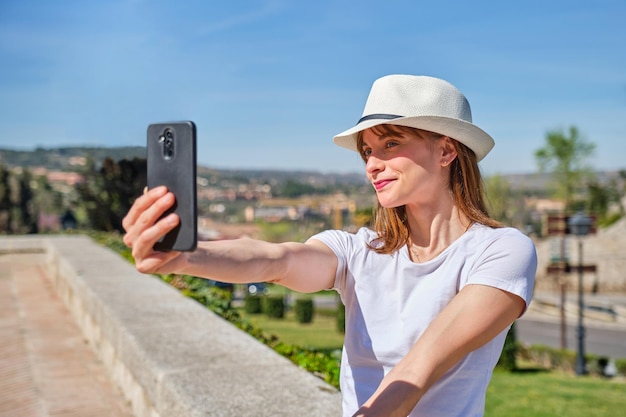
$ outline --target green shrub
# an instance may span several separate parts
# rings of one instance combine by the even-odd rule
[[[503,349],[497,364],[498,367],[509,371],[513,371],[517,369],[516,361],[516,357],[518,352],[518,343],[516,338],[515,323],[513,323],[508,332],[505,341]]]
[[[615,361],[615,365],[617,370],[620,375],[625,376],[626,376],[626,358],[622,359],[616,359]]]
[[[338,304],[336,317],[337,329],[340,333],[345,334],[345,306],[341,300],[339,300]]]
[[[249,294],[245,296],[244,303],[245,312],[249,314],[259,314],[262,312],[261,301],[261,297],[256,295],[251,295]]]
[[[576,352],[570,350],[558,349],[553,348],[543,345],[534,345],[526,349],[527,355],[530,360],[547,369],[556,369],[568,372],[572,372],[575,370],[576,356]],[[586,359],[590,357],[589,355]]]
[[[285,311],[285,307],[284,300],[282,296],[267,296],[262,299],[262,310],[268,317],[281,319],[284,318]]]
[[[302,299],[297,299],[295,303],[295,313],[297,321],[302,324],[307,323],[311,323],[313,319],[314,313],[314,307],[313,300],[309,298],[304,298]]]

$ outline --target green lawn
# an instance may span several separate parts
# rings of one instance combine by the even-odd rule
[[[626,382],[622,380],[606,380],[591,376],[577,377],[572,375],[556,372],[521,372],[511,373],[497,370],[488,389],[485,417],[555,417],[559,416],[576,417],[616,417],[626,415]]]
[[[312,323],[308,324],[301,324],[296,321],[293,311],[288,311],[284,319],[272,319],[263,314],[246,314],[243,309],[239,309],[240,314],[251,323],[265,332],[269,334],[276,334],[283,342],[304,347],[312,347],[325,350],[341,349],[343,344],[343,334],[338,332],[335,317],[324,315],[316,314]]]

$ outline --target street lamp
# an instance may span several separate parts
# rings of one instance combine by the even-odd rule
[[[576,373],[578,375],[583,375],[587,373],[584,355],[584,344],[585,332],[583,324],[583,312],[584,308],[583,295],[583,246],[582,237],[589,234],[593,220],[579,211],[576,215],[572,216],[568,219],[570,233],[578,237],[579,262],[578,267],[578,317],[577,336]]]

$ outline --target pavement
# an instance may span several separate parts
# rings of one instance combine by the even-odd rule
[[[111,382],[103,366],[84,339],[80,330],[53,287],[45,269],[45,255],[34,253],[0,253],[0,417],[131,417],[132,413],[122,394]]]
[[[0,253],[0,417],[131,417],[132,412],[123,395],[111,381],[104,367],[85,340],[73,318],[57,294],[47,273],[45,254],[26,251],[22,253]],[[616,295],[590,295],[588,300],[590,304],[606,306],[606,312],[601,307],[597,316],[586,318],[586,326],[608,327],[626,332],[626,296]],[[534,304],[528,313],[529,317],[552,321],[559,320],[558,300],[555,294],[543,293],[536,295]],[[570,294],[568,298],[568,315],[574,314],[571,303],[575,302],[575,296]]]

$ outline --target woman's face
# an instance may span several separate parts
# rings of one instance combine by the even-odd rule
[[[436,201],[437,197],[448,190],[447,181],[448,175],[445,166],[446,150],[445,139],[433,133],[414,129],[409,130],[387,129],[382,129],[374,127],[363,131],[361,152],[366,164],[366,174],[376,191],[377,197],[382,207],[389,208],[415,204],[422,205]]]

